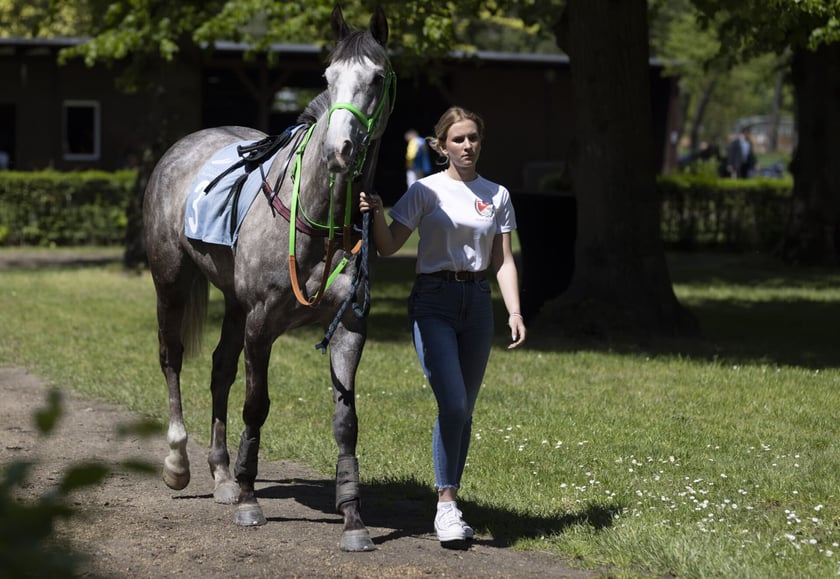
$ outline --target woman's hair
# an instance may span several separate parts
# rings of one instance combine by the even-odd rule
[[[443,158],[444,156],[442,144],[445,143],[448,131],[452,125],[460,121],[469,120],[473,121],[476,125],[478,130],[479,138],[483,140],[484,134],[484,121],[478,114],[458,106],[453,106],[446,110],[440,118],[434,128],[434,136],[427,138],[430,147]]]

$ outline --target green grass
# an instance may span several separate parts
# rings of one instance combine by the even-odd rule
[[[585,565],[611,565],[618,575],[705,577],[828,577],[840,569],[840,465],[837,391],[840,385],[836,332],[840,324],[840,273],[833,270],[792,270],[759,256],[670,255],[676,294],[699,318],[707,340],[666,353],[590,348],[535,334],[523,350],[505,351],[505,332],[500,318],[495,346],[475,417],[472,446],[461,495],[464,511],[478,530],[521,548],[547,550]],[[131,275],[113,266],[9,271],[0,273],[0,310],[4,324],[0,363],[25,365],[57,385],[118,403],[165,422],[167,395],[157,363],[154,293],[149,274]],[[412,274],[411,258],[379,259],[376,265],[369,339],[357,378],[362,491],[396,495],[408,488],[431,489],[433,482],[429,449],[435,406],[405,332],[405,302]],[[313,348],[323,335],[317,328],[305,328],[279,338],[270,368],[272,409],[261,439],[263,459],[298,459],[331,476],[337,452],[332,437],[328,359]],[[210,353],[218,335],[221,297],[213,292],[204,353],[184,366],[184,402],[191,437],[208,443]],[[243,382],[242,371],[231,398],[231,445],[239,437]],[[194,485],[211,485],[197,464]]]

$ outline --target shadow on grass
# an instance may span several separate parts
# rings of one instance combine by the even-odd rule
[[[556,352],[590,351],[632,355],[663,356],[675,356],[728,364],[761,364],[802,367],[808,369],[822,369],[840,367],[840,358],[836,349],[837,329],[840,325],[840,304],[802,300],[759,302],[705,300],[694,302],[687,306],[700,323],[702,335],[699,339],[682,339],[676,338],[652,340],[642,344],[632,339],[613,338],[606,340],[563,337],[560,332],[554,333],[550,325],[530,326],[527,349]]]
[[[432,534],[436,500],[436,493],[427,485],[415,480],[398,480],[363,484],[361,489],[363,509],[362,517],[368,527],[390,530],[374,537],[374,543],[381,544],[404,537]],[[598,505],[580,512],[557,517],[546,517],[527,515],[459,499],[459,506],[465,517],[476,530],[475,543],[500,548],[509,547],[519,539],[534,538],[561,533],[572,526],[587,525],[597,531],[611,526],[614,514],[623,508],[615,504]],[[313,510],[324,513],[324,517],[316,519],[306,518],[310,521],[341,524],[341,517],[334,508],[334,480],[287,479],[283,480],[258,480],[266,486],[257,490],[256,496],[261,502],[282,499],[292,499]],[[267,519],[278,522],[292,520],[281,516]]]
[[[683,304],[698,320],[703,336],[698,339],[660,339],[640,345],[639,340],[615,338],[604,340],[563,336],[561,320],[558,324],[544,323],[546,315],[540,315],[530,326],[526,349],[558,352],[599,351],[615,353],[682,356],[736,364],[760,363],[819,368],[840,367],[840,359],[835,348],[836,330],[840,325],[840,303],[795,298],[766,301],[747,301],[723,297],[719,299],[685,300]],[[667,256],[673,283],[689,288],[731,287],[763,289],[802,288],[817,291],[840,287],[840,269],[785,266],[766,254],[672,253]],[[377,284],[373,291],[374,306],[370,318],[370,339],[387,341],[408,339],[405,300],[413,273],[414,260],[410,258],[378,259],[376,266],[379,286],[388,289],[386,297],[377,294]],[[495,291],[496,347],[505,348],[508,340],[503,328],[506,313],[499,294]],[[401,283],[405,284],[404,296],[390,289]]]
[[[679,356],[736,364],[773,364],[814,369],[840,367],[840,358],[835,349],[836,328],[840,327],[840,304],[832,301],[820,301],[797,298],[757,301],[723,298],[684,300],[683,304],[698,320],[703,336],[698,339],[659,339],[640,344],[638,340],[612,337],[608,340],[563,336],[563,320],[547,320],[546,307],[530,326],[526,349],[557,352],[594,351],[633,355]],[[799,268],[783,265],[768,256],[757,254],[725,254],[690,253],[668,255],[669,267],[674,284],[688,288],[700,287],[779,288],[806,288],[816,291],[840,287],[840,272],[827,268]],[[373,269],[368,348],[377,341],[410,343],[406,306],[406,302],[414,275],[415,258],[403,256],[376,259]],[[498,291],[494,295],[496,325],[495,347],[506,348],[508,338],[504,329],[506,313]],[[211,301],[209,314],[212,322],[221,323],[222,301]]]

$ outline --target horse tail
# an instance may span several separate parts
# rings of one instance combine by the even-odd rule
[[[181,335],[181,340],[184,347],[184,353],[186,357],[193,357],[201,351],[204,325],[206,320],[209,295],[208,279],[202,274],[198,274],[194,278],[190,288],[184,312]]]

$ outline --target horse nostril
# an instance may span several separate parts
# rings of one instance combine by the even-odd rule
[[[345,140],[340,150],[340,156],[348,158],[352,156],[353,150],[353,143],[349,140]]]

